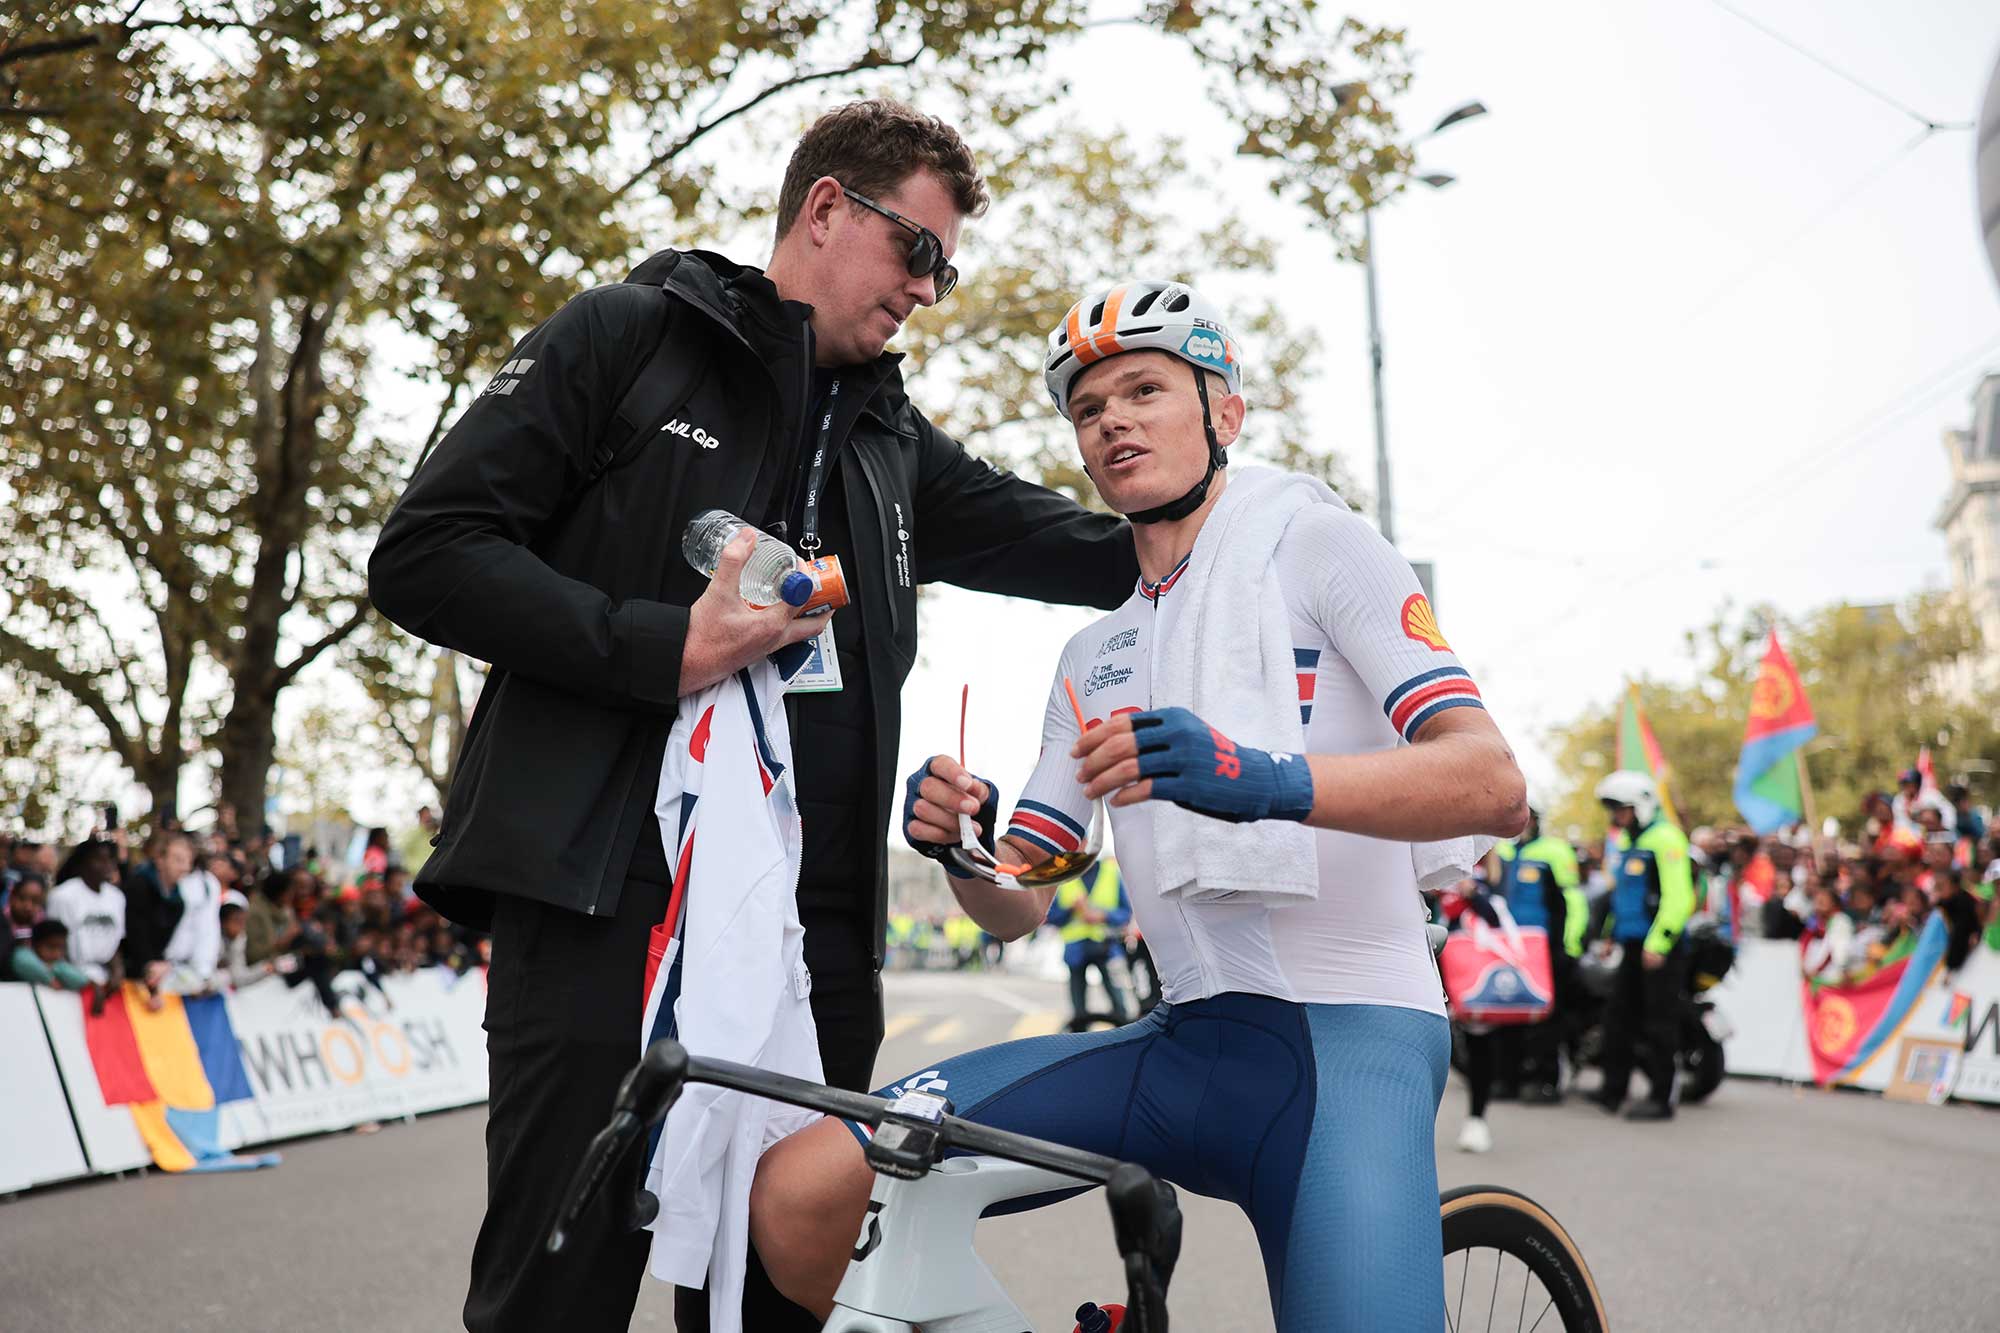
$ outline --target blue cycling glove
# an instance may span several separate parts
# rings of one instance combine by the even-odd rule
[[[1313,780],[1306,757],[1238,745],[1185,708],[1173,707],[1136,713],[1130,719],[1138,749],[1139,775],[1153,780],[1152,794],[1191,811],[1233,823],[1272,819],[1304,821],[1313,807]]]
[[[956,873],[945,854],[952,844],[918,842],[909,835],[908,829],[914,818],[914,805],[919,798],[922,781],[930,775],[929,762],[907,777],[902,822],[906,842],[921,855],[937,861],[955,878],[970,878]],[[996,783],[975,774],[975,778],[984,784],[988,793],[985,801],[972,816],[980,830],[979,840],[989,853],[997,856],[996,827],[999,794]]]

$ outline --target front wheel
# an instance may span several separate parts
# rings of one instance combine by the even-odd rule
[[[1698,1032],[1680,1055],[1683,1072],[1680,1100],[1684,1103],[1693,1104],[1703,1101],[1719,1087],[1726,1073],[1725,1049],[1704,1030]]]
[[[1452,1333],[1470,1329],[1550,1330],[1565,1333],[1604,1333],[1607,1322],[1601,1299],[1580,1251],[1558,1222],[1535,1202],[1517,1192],[1496,1186],[1476,1185],[1452,1189],[1441,1196],[1446,1298],[1446,1327]]]

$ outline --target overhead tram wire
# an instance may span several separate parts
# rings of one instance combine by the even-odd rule
[[[1926,116],[1807,48],[1774,28],[1737,8],[1725,0],[1710,0],[1711,4],[1790,50],[1917,123],[1929,133],[1974,129],[1974,122],[1940,122]]]
[[[1957,378],[1979,361],[2000,352],[2000,338],[1996,338],[1955,359],[1944,368],[1919,377],[1897,393],[1887,403],[1858,417],[1855,425],[1823,439],[1787,459],[1743,489],[1752,495],[1816,456],[1823,465],[1843,459],[1886,429],[1898,424],[1957,386]],[[1589,593],[1570,604],[1559,613],[1517,633],[1517,642],[1533,643],[1601,599]],[[1698,556],[1656,562],[1623,586],[1638,587],[1701,562]],[[1696,534],[1695,541],[1703,540],[1739,518],[1759,502],[1753,498],[1747,507],[1741,504],[1716,516]],[[1658,543],[1673,529],[1664,526],[1646,535],[1648,544]],[[1558,645],[1545,642],[1545,651]]]
[[[1764,248],[1763,252],[1721,284],[1667,331],[1678,335],[1736,294],[1776,257],[1792,252],[1797,244],[1940,131],[1965,128],[1950,125],[1926,127],[1839,192],[1782,240]],[[1443,502],[1445,510],[1484,487],[1501,466],[1496,460],[1471,475]]]

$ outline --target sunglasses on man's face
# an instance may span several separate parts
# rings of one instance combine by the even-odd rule
[[[931,276],[935,282],[935,301],[942,301],[955,287],[959,275],[955,267],[944,259],[942,242],[937,235],[927,228],[861,194],[842,186],[843,191],[849,200],[893,222],[915,238],[907,256],[907,271],[911,277]]]

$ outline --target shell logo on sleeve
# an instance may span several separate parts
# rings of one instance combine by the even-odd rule
[[[1407,637],[1426,646],[1435,652],[1451,652],[1450,647],[1439,629],[1431,604],[1422,593],[1410,595],[1401,608],[1401,627]]]

